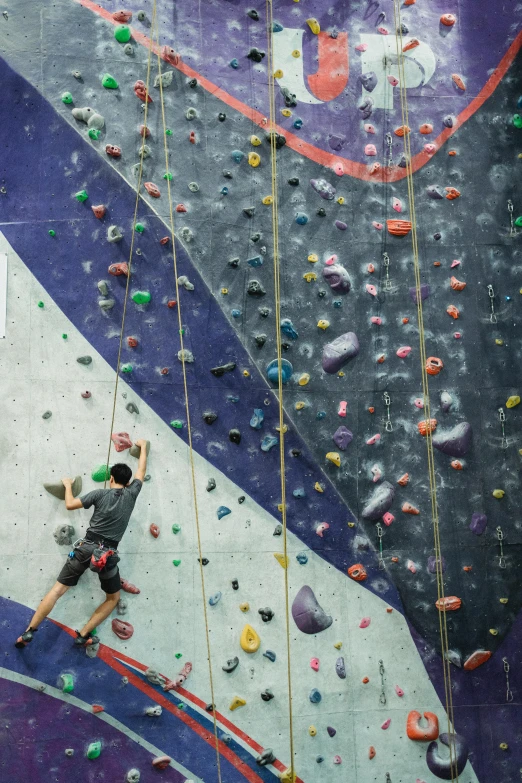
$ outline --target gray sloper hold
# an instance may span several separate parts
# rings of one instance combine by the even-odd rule
[[[105,299],[99,299],[98,302],[99,307],[103,310],[109,310],[113,308],[115,304],[115,300],[112,298],[109,298]]]
[[[75,108],[72,110],[72,114],[75,119],[86,123],[89,128],[94,128],[101,130],[105,124],[103,116],[90,107],[86,107],[82,108]]]
[[[331,626],[334,619],[325,612],[318,602],[312,589],[308,585],[304,585],[299,591],[293,601],[292,606],[292,616],[299,630],[307,634],[315,634],[325,630]]]
[[[134,413],[139,414],[139,410],[137,406],[133,402],[129,402],[126,406],[126,410],[131,413]]]
[[[75,531],[73,526],[69,524],[61,524],[56,527],[53,533],[54,539],[58,545],[71,545],[73,542],[73,538]]]
[[[77,362],[82,365],[87,366],[91,364],[92,362],[92,357],[88,355],[84,355],[86,356],[81,356],[77,358]]]
[[[65,488],[62,482],[55,482],[44,483],[44,489],[55,497],[61,500],[65,500]],[[73,496],[76,497],[82,492],[82,480],[81,476],[76,476],[71,487]]]
[[[375,72],[371,71],[361,74],[359,78],[363,88],[369,92],[372,92],[375,88],[378,82],[378,78]]]
[[[325,266],[322,271],[323,277],[333,291],[337,293],[344,294],[349,293],[351,286],[351,282],[347,271],[341,264],[335,264],[333,265]]]
[[[99,291],[99,293],[103,296],[107,296],[108,294],[108,286],[106,281],[102,280],[101,280],[97,282],[97,287]]]
[[[110,243],[117,243],[123,239],[123,235],[117,225],[110,225],[107,230],[107,241]]]
[[[391,507],[395,493],[395,489],[393,485],[385,481],[376,488],[363,508],[361,514],[362,518],[369,521],[375,521],[381,518]]]
[[[465,455],[471,447],[472,437],[472,429],[469,422],[461,422],[449,430],[437,431],[432,435],[432,441],[434,448],[449,456],[456,457],[461,457]]]
[[[129,450],[129,453],[131,457],[139,458],[141,453],[141,447],[139,447],[134,444],[133,445]],[[148,457],[150,450],[150,441],[146,440],[146,451],[147,457]]]
[[[323,349],[322,360],[322,365],[323,369],[326,373],[333,374],[337,373],[347,362],[358,355],[359,351],[359,343],[356,335],[351,331],[340,336],[331,342],[326,344]]]
[[[173,80],[173,71],[167,71],[161,74],[156,74],[154,81],[154,87],[159,88],[161,83],[162,87],[166,87],[170,86]]]

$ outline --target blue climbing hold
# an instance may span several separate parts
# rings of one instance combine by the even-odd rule
[[[224,186],[223,186],[220,192],[224,196],[228,195],[229,190],[228,187]]]
[[[319,754],[316,758],[316,762],[318,763],[322,763],[324,761],[324,757],[320,755]]]
[[[224,506],[220,506],[217,510],[217,516],[219,520],[231,513],[231,511],[228,507]]]
[[[339,308],[343,305],[342,304],[341,300],[334,300],[333,302],[333,306],[336,308]]]
[[[287,383],[290,379],[293,373],[293,366],[287,359],[281,359],[281,378],[283,384]],[[266,372],[269,380],[274,383],[278,383],[279,374],[278,367],[278,359],[275,359],[267,365]]]
[[[243,160],[244,156],[244,154],[241,150],[237,150],[237,149],[232,151],[231,156],[234,161],[235,162],[239,164]]]
[[[273,26],[272,28],[274,33],[283,31],[284,28],[282,24],[281,24],[277,21],[274,20],[273,22]]]
[[[219,591],[212,595],[209,599],[209,605],[214,606],[218,603],[222,596],[222,593]]]
[[[248,259],[247,262],[251,267],[258,267],[262,265],[263,265],[263,260],[261,256],[255,256],[255,257]]]
[[[254,409],[254,413],[250,421],[250,425],[253,429],[257,429],[257,430],[261,429],[264,419],[264,413],[262,409]]]
[[[320,702],[322,698],[321,694],[318,689],[314,688],[310,692],[309,696],[309,700],[313,703],[318,703]]]
[[[233,309],[231,312],[232,317],[237,319],[241,317],[241,311],[238,309]]]
[[[318,411],[318,413],[316,415],[316,419],[319,420],[320,420],[326,417],[326,412],[324,411]]]
[[[238,403],[240,399],[239,396],[230,394],[231,395],[227,395],[227,400],[230,402],[234,403]]]
[[[281,331],[287,336],[294,340],[298,338],[298,333],[295,329],[290,318],[285,318],[281,320]]]
[[[266,650],[263,654],[264,657],[268,658],[271,662],[275,662],[276,658],[276,653],[270,650]]]
[[[293,127],[296,129],[301,129],[303,125],[303,121],[301,118],[297,118],[294,120]]]
[[[296,560],[297,560],[299,564],[304,565],[308,562],[308,557],[306,553],[305,552],[301,552],[296,555]]]
[[[229,65],[234,69],[240,68],[239,67],[239,63],[237,59],[238,58],[234,58],[230,61]]]
[[[263,452],[267,452],[271,450],[275,446],[279,443],[278,438],[272,435],[268,434],[263,438],[260,448]]]
[[[306,225],[308,221],[308,217],[305,213],[301,212],[296,212],[295,222],[300,225]]]
[[[295,488],[292,493],[295,498],[304,498],[305,496],[305,492],[304,488]]]

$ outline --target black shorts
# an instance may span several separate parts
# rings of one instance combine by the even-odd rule
[[[88,571],[92,553],[98,544],[88,541],[81,544],[78,548],[74,550],[74,557],[70,558],[68,557],[58,576],[57,581],[66,586],[75,586],[85,571]],[[117,566],[110,566],[101,570],[98,574],[100,581],[100,586],[103,591],[108,594],[113,594],[118,592],[121,587],[121,583],[119,570]]]

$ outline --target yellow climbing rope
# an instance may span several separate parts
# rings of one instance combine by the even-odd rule
[[[394,0],[394,20],[399,76],[399,88],[403,129],[403,139],[412,228],[411,232],[414,266],[417,305],[424,412],[426,422],[431,419],[428,375],[426,369],[426,349],[422,302],[418,239],[412,164],[407,93],[406,88],[404,46],[401,22],[400,0]],[[426,437],[432,520],[433,524],[438,606],[444,606],[444,589],[436,476],[431,427],[426,427]],[[454,716],[450,664],[448,657],[449,646],[446,613],[443,608],[439,613],[439,627],[442,655],[445,702],[448,724],[448,733],[450,737],[454,734]],[[451,780],[458,782],[459,778],[454,744],[450,741],[449,745]]]
[[[293,714],[291,668],[291,649],[289,585],[287,547],[287,518],[285,464],[285,433],[283,399],[282,364],[282,352],[280,324],[281,312],[279,238],[278,231],[279,225],[278,204],[276,139],[277,135],[275,117],[275,84],[272,37],[273,33],[273,13],[272,0],[266,0],[267,52],[268,85],[269,95],[269,127],[271,154],[271,208],[272,224],[276,333],[276,340],[278,367],[278,390],[281,498],[284,554],[284,570],[287,668],[289,724],[290,764],[290,782],[295,781],[295,753],[293,731]]]

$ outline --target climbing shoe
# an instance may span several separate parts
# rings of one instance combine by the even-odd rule
[[[21,649],[23,648],[32,641],[34,633],[38,630],[30,628],[22,634],[22,635],[18,637],[15,643],[15,647]]]
[[[79,646],[86,646],[99,644],[100,640],[96,635],[90,633],[85,637],[81,635],[79,631],[76,630],[76,637],[74,643]]]

